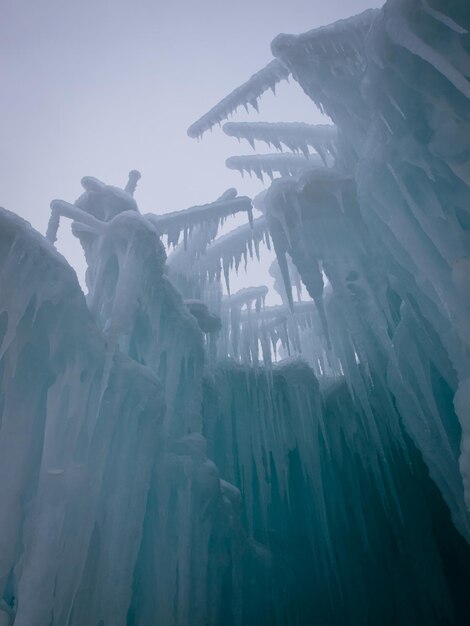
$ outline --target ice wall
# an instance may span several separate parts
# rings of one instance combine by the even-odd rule
[[[348,359],[381,371],[382,384],[397,402],[410,435],[423,453],[432,475],[443,492],[461,532],[469,536],[468,505],[461,490],[468,482],[468,378],[469,374],[468,301],[469,245],[467,208],[469,201],[467,144],[469,100],[468,85],[468,15],[463,2],[449,3],[391,0],[380,10],[369,10],[360,15],[299,35],[280,35],[272,42],[272,51],[321,110],[335,123],[336,138],[330,172],[315,162],[307,164],[304,173],[286,167],[280,180],[274,182],[262,202],[291,310],[293,305],[286,253],[290,255],[318,309],[319,333],[328,361],[339,358],[341,371],[347,372],[345,350],[337,346],[329,360],[327,355],[346,327],[352,350]],[[315,136],[316,129],[298,124],[228,124],[226,133],[254,144],[257,139],[304,154]],[[274,156],[257,155],[250,157],[231,157],[227,164],[262,175],[263,170],[273,176],[268,161],[277,162]],[[325,314],[324,279],[332,286],[331,304],[342,310],[338,328],[333,327],[335,316]],[[447,398],[454,396],[458,419]],[[357,397],[368,393],[358,382]],[[286,162],[300,157],[286,153]],[[323,149],[317,138],[318,153]]]
[[[465,397],[469,372],[468,297],[456,274],[467,274],[469,243],[465,212],[470,196],[465,170],[469,163],[462,145],[455,141],[456,134],[466,137],[468,125],[468,83],[464,77],[470,60],[465,48],[467,36],[464,3],[434,3],[432,9],[427,3],[388,1],[380,13],[367,13],[329,32],[328,45],[339,50],[345,37],[348,45],[341,52],[347,59],[348,72],[337,74],[335,55],[320,64],[322,46],[328,33],[322,29],[298,36],[279,36],[272,44],[273,52],[289,67],[308,95],[327,112],[360,158],[352,163],[361,216],[373,240],[381,242],[380,258],[387,276],[380,281],[383,289],[388,280],[401,305],[399,328],[390,341],[396,354],[389,356],[390,382],[407,422],[409,431],[427,459],[431,472],[442,489],[458,517],[467,516],[456,477],[450,481],[450,467],[457,468],[459,430],[462,429],[460,468],[465,486],[467,482],[467,409],[457,402],[461,428],[455,424],[452,410],[445,407],[441,413],[432,394],[439,395],[426,366],[417,382],[403,364],[415,353],[415,369],[421,360],[436,362],[436,339],[447,363],[440,362],[439,375],[460,398]],[[408,340],[402,340],[409,319],[423,318],[414,325],[415,332],[408,331]],[[369,30],[358,43],[357,27],[364,28],[367,22]],[[468,520],[458,524],[468,535]],[[445,481],[453,483],[450,496]],[[399,361],[407,371],[400,371]],[[429,427],[438,431],[431,435]]]
[[[202,376],[205,359],[202,325],[167,278],[164,266],[166,255],[158,233],[148,219],[140,215],[124,191],[84,181],[85,193],[75,205],[54,200],[49,235],[61,214],[74,219],[73,229],[84,247],[88,264],[86,300],[73,271],[45,239],[14,215],[3,210],[0,217],[1,293],[11,296],[1,301],[1,496],[0,543],[1,623],[46,626],[149,624],[158,614],[167,625],[218,623],[223,580],[237,564],[237,552],[229,559],[231,541],[239,545],[238,489],[220,480],[218,470],[205,454],[205,443],[202,435]]]
[[[470,615],[465,584],[456,592],[448,566],[459,562],[461,581],[469,581],[469,547],[452,526],[449,515],[419,455],[404,433],[390,432],[385,411],[380,398],[371,399],[373,405],[370,416],[353,400],[343,376],[324,384],[322,392],[309,366],[296,359],[285,361],[269,370],[230,363],[222,364],[205,383],[204,431],[221,474],[242,488],[242,517],[248,532],[248,544],[258,557],[251,563],[243,599],[243,624],[387,624],[438,624],[444,621],[463,625]]]
[[[413,299],[390,280],[389,267],[364,225],[356,197],[353,179],[347,177],[312,171],[298,178],[281,181],[271,187],[266,198],[267,214],[274,246],[279,258],[288,253],[297,267],[312,298],[320,303],[318,311],[321,324],[318,330],[324,345],[332,344],[333,353],[337,357],[354,393],[366,409],[371,392],[370,377],[378,377],[375,393],[384,393],[384,406],[391,403],[393,394],[409,433],[414,439],[454,514],[455,521],[462,532],[468,536],[468,515],[463,500],[462,482],[458,466],[460,427],[449,398],[456,386],[456,374],[435,331],[428,327]],[[319,264],[329,282],[331,294],[325,303],[323,296],[323,279]],[[357,361],[367,369],[367,375],[358,371]]]
[[[383,436],[374,426],[372,398],[380,397],[382,417],[396,446],[406,449],[401,428],[411,437],[451,511],[454,523],[467,540],[470,535],[468,491],[469,339],[469,267],[468,207],[470,198],[468,173],[469,71],[468,37],[469,15],[465,3],[389,0],[381,11],[372,11],[298,36],[280,35],[273,41],[272,50],[317,106],[333,120],[336,135],[330,162],[307,164],[303,171],[285,168],[260,201],[279,264],[278,279],[282,279],[284,300],[290,307],[267,322],[270,312],[235,309],[227,320],[229,353],[244,362],[256,362],[259,348],[279,332],[283,352],[291,344],[295,352],[309,351],[307,358],[321,378],[344,376],[349,392],[365,415],[374,447],[384,450]],[[302,124],[227,123],[223,131],[254,146],[256,140],[306,155],[311,146],[322,156],[322,143],[313,144],[315,129]],[[288,256],[292,259],[317,309],[309,313],[308,332],[301,328],[293,302]],[[282,163],[279,156],[230,157],[226,165],[245,171],[273,174],[269,163]],[[287,153],[282,160],[295,162],[296,155]]]
[[[87,623],[124,624],[131,593],[133,569],[137,557],[152,469],[161,444],[160,432],[164,413],[164,398],[161,385],[151,370],[124,355],[108,351],[105,340],[93,322],[73,270],[38,233],[14,215],[2,209],[0,216],[1,293],[11,295],[2,299],[1,368],[2,417],[0,423],[1,520],[0,525],[0,581],[3,600],[0,613],[1,624],[82,624]]]

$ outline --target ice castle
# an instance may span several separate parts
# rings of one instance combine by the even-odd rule
[[[125,188],[114,187],[89,176],[82,179],[83,193],[74,203],[54,199],[46,237],[8,210],[0,209],[0,626],[469,626],[470,618],[470,14],[468,0],[388,0],[383,7],[298,35],[279,34],[270,45],[274,59],[189,127],[189,137],[200,138],[217,124],[232,138],[271,145],[274,153],[230,157],[226,166],[264,179],[267,188],[253,200],[230,189],[209,204],[160,215],[141,213],[133,196],[140,174],[132,170]],[[257,108],[265,92],[285,80],[296,81],[332,124],[224,122],[242,106]],[[229,273],[259,260],[260,246],[275,251],[271,272],[282,304],[267,307],[265,285],[249,285],[233,294]],[[54,247],[59,223],[70,225],[87,261],[85,296],[73,270]],[[220,234],[227,217],[241,213],[244,223],[236,229]]]

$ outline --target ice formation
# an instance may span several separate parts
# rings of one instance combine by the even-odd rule
[[[246,212],[252,222],[252,207],[251,200],[247,197],[237,197],[236,189],[229,189],[216,201],[207,205],[191,207],[185,210],[177,211],[160,215],[148,214],[147,218],[152,222],[160,234],[167,234],[168,242],[171,246],[176,246],[183,231],[185,248],[194,227],[198,226],[200,233],[200,253],[204,252],[206,247],[216,236],[220,226],[226,217],[242,212]],[[205,237],[201,237],[204,232]]]
[[[292,154],[263,154],[259,155],[233,156],[226,159],[226,166],[230,169],[238,170],[242,175],[244,171],[251,175],[254,173],[263,183],[263,174],[267,174],[271,181],[274,177],[274,173],[278,173],[282,176],[289,176],[306,169],[313,165],[323,165],[322,161],[317,154],[307,156]]]
[[[242,105],[248,112],[248,105],[250,105],[256,110],[258,110],[258,100],[264,92],[270,89],[275,93],[275,87],[277,83],[288,78],[289,72],[283,63],[276,59],[267,64],[267,66],[256,73],[245,83],[237,88],[191,126],[188,130],[188,136],[200,138],[204,132],[211,129],[236,111]]]
[[[246,139],[255,150],[255,141],[261,141],[273,146],[280,151],[284,150],[283,145],[293,152],[302,152],[306,158],[310,155],[310,147],[319,155],[326,164],[327,155],[334,155],[336,151],[335,147],[337,136],[337,128],[333,125],[311,125],[303,123],[225,123],[222,130],[228,135],[241,139]]]
[[[133,169],[124,190],[86,176],[78,201],[53,200],[46,238],[8,210],[0,209],[0,626],[249,626],[292,625],[465,626],[470,623],[470,217],[469,11],[464,0],[388,0],[384,7],[299,35],[278,35],[271,45],[275,59],[195,123],[187,133],[197,138],[243,105],[256,105],[265,90],[291,75],[334,123],[320,127],[297,123],[228,123],[223,127],[228,136],[271,145],[283,154],[231,157],[226,165],[272,179],[253,201],[230,189],[214,202],[169,214],[141,214],[133,197],[140,174]],[[259,261],[261,245],[275,257],[270,269],[281,304],[267,307],[268,288],[254,283],[232,294],[229,274]],[[85,252],[87,295],[83,294],[73,270],[53,246],[61,219],[68,219]],[[247,214],[244,224],[222,235],[219,227],[234,213]]]
[[[249,258],[253,259],[255,255],[259,261],[259,249],[260,243],[264,242],[266,246],[270,248],[269,232],[265,218],[261,216],[253,220],[252,224],[245,224],[220,237],[207,248],[205,254],[200,257],[198,262],[191,267],[190,273],[207,279],[211,281],[215,279],[220,280],[222,274],[224,276],[227,289],[230,292],[229,279],[230,270],[234,268],[237,272],[243,259],[246,268]]]

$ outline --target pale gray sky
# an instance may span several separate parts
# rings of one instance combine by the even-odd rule
[[[83,175],[94,175],[109,184],[125,185],[129,169],[139,169],[143,175],[135,196],[142,212],[164,212],[211,201],[232,185],[249,196],[263,188],[257,181],[244,180],[236,173],[225,168],[225,159],[232,154],[252,153],[250,147],[226,136],[218,128],[199,143],[186,136],[186,127],[271,59],[270,42],[280,32],[299,33],[382,4],[373,0],[170,0],[0,0],[0,205],[18,213],[44,233],[49,214],[49,203],[54,197],[73,202],[81,192],[80,180]],[[277,98],[267,93],[261,102],[260,115],[238,113],[233,120],[299,121],[318,122],[323,118],[296,83],[279,85]],[[60,230],[58,247],[81,274],[83,262],[67,225]]]

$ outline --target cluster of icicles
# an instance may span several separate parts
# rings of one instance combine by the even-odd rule
[[[158,233],[167,235],[168,245],[174,247],[168,258],[168,272],[187,299],[200,301],[222,321],[210,343],[212,358],[229,358],[256,365],[300,352],[320,377],[344,375],[351,391],[368,414],[368,388],[377,376],[389,404],[395,396],[409,433],[417,443],[454,516],[455,523],[464,535],[470,536],[470,522],[465,503],[470,504],[470,475],[468,405],[470,380],[467,286],[469,269],[466,219],[461,208],[468,200],[468,171],[465,167],[465,145],[458,138],[468,126],[465,110],[470,95],[463,68],[469,57],[461,41],[468,31],[452,19],[423,2],[406,5],[390,1],[382,12],[370,10],[355,18],[297,36],[281,35],[271,43],[275,59],[189,127],[188,135],[198,138],[231,115],[241,106],[258,108],[258,98],[291,75],[334,124],[314,126],[302,123],[226,123],[222,129],[228,136],[247,141],[254,148],[257,141],[274,147],[278,153],[229,157],[227,167],[272,180],[270,187],[253,200],[238,198],[232,189],[212,204],[162,216],[146,216]],[[256,285],[237,294],[230,294],[230,272],[258,257],[260,243],[277,254],[272,269],[282,306],[264,307],[265,287]],[[396,72],[402,54],[412,72],[435,72],[442,83],[451,119],[436,108],[430,81],[410,87]],[[453,394],[456,413],[445,415],[435,396],[428,368],[434,368]],[[426,119],[432,139],[426,144],[413,129],[415,105],[435,111]],[[247,223],[218,238],[218,228],[227,216],[239,211],[247,212]],[[421,28],[443,35],[442,46],[431,49]],[[294,302],[292,283],[305,284],[308,300]],[[77,220],[76,208],[53,205],[53,209]],[[395,76],[392,88],[381,76],[387,70]],[[462,432],[462,448],[452,437],[456,428]],[[88,217],[83,220],[87,228],[103,228]],[[385,42],[396,50],[397,58],[387,56]],[[412,7],[418,4],[421,18],[416,24]],[[436,438],[447,443],[442,449],[433,445]],[[222,296],[222,277],[229,296]],[[253,218],[252,206],[262,214]]]

